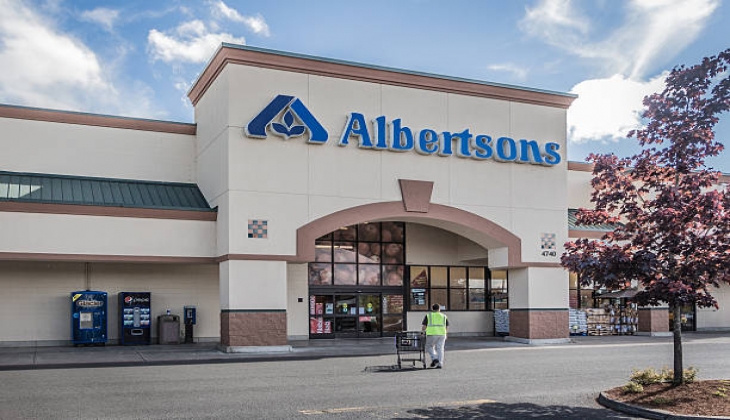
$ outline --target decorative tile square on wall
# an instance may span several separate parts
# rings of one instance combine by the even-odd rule
[[[556,248],[556,234],[554,233],[542,233],[541,236],[541,249],[546,250],[555,250]]]
[[[264,220],[248,219],[248,238],[266,239],[268,232],[268,220]]]

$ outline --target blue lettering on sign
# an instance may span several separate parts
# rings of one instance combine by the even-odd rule
[[[491,145],[492,139],[490,136],[484,135],[477,135],[474,139],[473,150],[474,148],[474,158],[479,159],[490,159],[493,155],[493,150]]]
[[[338,146],[348,146],[352,140],[359,148],[397,152],[415,151],[423,155],[455,156],[477,160],[493,159],[502,162],[528,163],[549,166],[558,165],[562,160],[560,153],[560,143],[548,142],[543,145],[532,139],[515,139],[505,136],[494,139],[491,135],[472,133],[468,128],[458,132],[444,131],[440,133],[430,128],[424,128],[417,131],[404,124],[399,117],[389,122],[386,116],[380,116],[369,122],[362,113],[352,112],[347,118],[343,132],[338,142]],[[301,101],[293,96],[279,95],[245,126],[244,132],[250,137],[266,138],[267,130],[286,139],[301,136],[309,130],[309,143],[324,144],[328,139],[328,133]]]
[[[420,153],[425,155],[429,155],[435,153],[439,148],[438,144],[440,140],[437,132],[433,130],[429,129],[425,129],[420,131],[419,135],[419,139],[416,147],[416,151]]]
[[[390,146],[390,150],[400,152],[412,150],[414,146],[414,141],[413,134],[410,128],[408,127],[401,126],[401,119],[396,119],[391,123],[390,137],[392,142]]]
[[[385,116],[380,116],[371,121],[372,129],[372,136],[363,114],[353,112],[348,117],[344,130],[338,144],[345,147],[352,141],[357,142],[358,147],[399,152],[414,150],[423,155],[455,156],[480,160],[492,159],[502,162],[526,163],[553,166],[559,164],[562,160],[559,153],[560,145],[550,141],[543,146],[535,140],[521,139],[517,141],[509,137],[499,137],[495,142],[491,136],[483,134],[473,135],[469,129],[458,132],[445,131],[440,133],[428,128],[417,131],[403,124],[401,118],[388,122]]]

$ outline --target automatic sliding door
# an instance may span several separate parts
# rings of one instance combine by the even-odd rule
[[[310,295],[310,338],[327,338],[335,337],[348,338],[393,336],[397,332],[403,330],[404,322],[404,298],[402,294],[376,293],[364,293],[352,292],[327,295],[323,293]]]
[[[340,295],[335,295],[335,335],[343,337],[357,337],[358,333],[358,319],[357,294],[342,294]]]
[[[358,294],[358,330],[359,336],[366,337],[380,337],[382,328],[381,309],[381,294]]]

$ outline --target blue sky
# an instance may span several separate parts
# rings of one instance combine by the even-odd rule
[[[354,1],[336,0],[197,0],[122,0],[0,0],[0,103],[36,107],[187,122],[193,122],[193,109],[185,94],[221,42],[227,42],[404,69],[579,94],[568,115],[568,160],[584,161],[589,152],[613,152],[623,157],[636,151],[633,140],[624,138],[626,132],[638,126],[642,96],[662,89],[663,74],[679,63],[691,65],[730,46],[730,3],[719,0],[383,0]],[[718,137],[730,149],[730,114],[724,116],[718,127]],[[708,162],[714,167],[730,174],[730,150]]]

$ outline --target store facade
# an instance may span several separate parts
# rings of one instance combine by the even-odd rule
[[[573,171],[566,159],[566,111],[575,96],[383,68],[232,45],[222,45],[188,94],[195,108],[195,125],[0,106],[0,125],[5,153],[0,160],[0,221],[9,228],[0,240],[0,285],[7,291],[0,313],[7,320],[21,308],[32,315],[0,327],[0,344],[68,343],[68,293],[74,290],[151,291],[153,315],[181,311],[184,304],[198,307],[197,340],[218,341],[230,351],[242,346],[284,346],[292,339],[389,336],[402,329],[419,329],[421,316],[432,302],[442,304],[450,315],[453,335],[494,335],[494,309],[510,308],[510,339],[532,343],[568,340],[569,278],[558,262],[570,234],[566,212],[585,192],[584,171]],[[114,303],[110,304],[109,339],[117,339]]]

